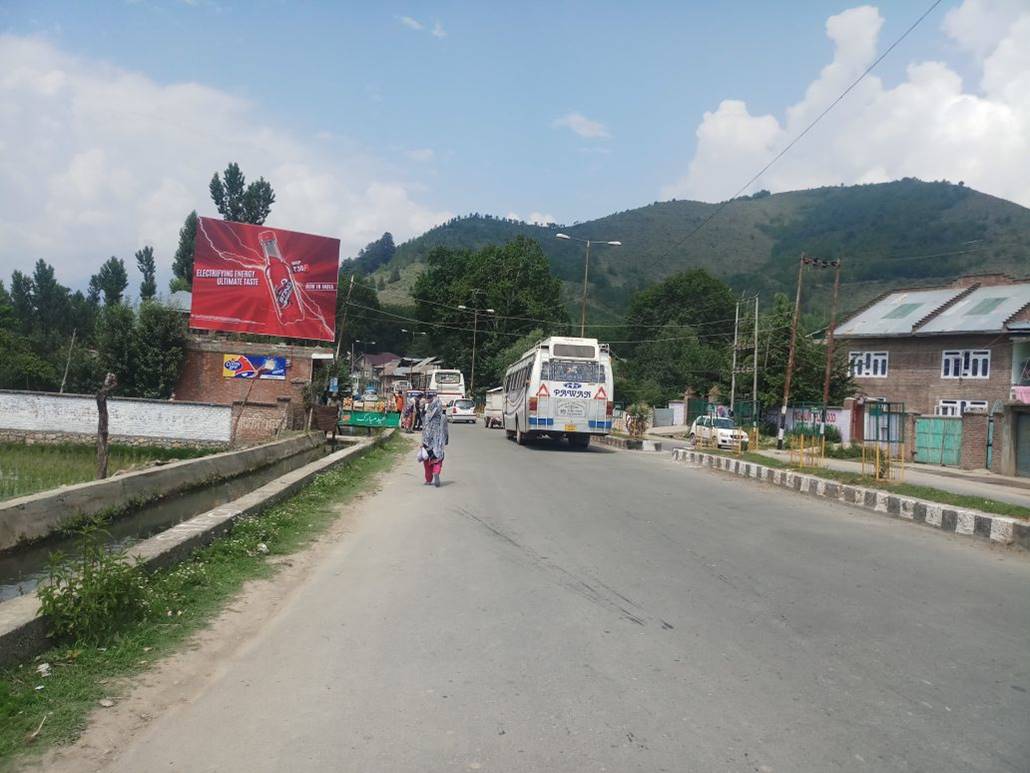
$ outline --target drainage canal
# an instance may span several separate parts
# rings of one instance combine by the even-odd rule
[[[320,458],[333,450],[332,445],[322,445],[280,460],[251,472],[178,495],[160,499],[123,515],[104,527],[108,535],[108,546],[115,548],[127,548],[181,522],[242,496],[287,473]],[[49,557],[54,552],[59,551],[68,557],[78,555],[78,539],[73,535],[59,534],[0,553],[0,602],[31,592],[46,575]]]

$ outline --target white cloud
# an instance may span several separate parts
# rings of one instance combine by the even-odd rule
[[[435,153],[433,149],[429,148],[418,148],[414,149],[405,150],[405,156],[412,160],[419,162],[426,163],[433,161],[435,158]]]
[[[581,137],[589,139],[608,139],[612,136],[604,124],[589,119],[581,114],[573,111],[557,118],[551,123],[554,128],[567,128]]]
[[[439,21],[435,21],[431,33],[434,37],[443,38],[447,36],[447,32],[445,30],[443,26]]]
[[[413,30],[419,31],[424,29],[424,24],[409,16],[397,16],[399,22],[406,27]]]
[[[1030,206],[1030,176],[1017,160],[1030,157],[1030,20],[1030,8],[1025,0],[968,0],[945,16],[942,28],[960,49],[971,54],[982,71],[978,90],[966,89],[960,76],[943,62],[929,61],[910,63],[903,82],[887,88],[875,74],[867,77],[755,185],[754,189],[787,190],[841,183],[878,182],[907,176],[958,181]],[[729,197],[803,129],[875,59],[883,20],[876,8],[864,5],[829,18],[825,30],[834,44],[834,58],[808,87],[802,100],[786,109],[783,121],[773,115],[753,115],[743,101],[726,99],[714,111],[706,112],[696,131],[697,149],[684,177],[661,190],[664,197],[685,197],[713,201]]]
[[[269,225],[340,237],[345,257],[389,229],[401,240],[447,219],[451,214],[430,209],[411,199],[416,186],[384,179],[376,159],[364,154],[334,152],[335,144],[299,138],[263,122],[260,106],[197,83],[158,84],[144,75],[65,53],[40,39],[0,36],[0,276],[16,268],[28,270],[37,257],[54,263],[63,282],[80,286],[111,253],[127,259],[142,244],[154,244],[165,278],[177,243],[177,234],[187,213],[195,208],[202,214],[216,214],[206,189],[212,173],[235,159],[249,178],[266,177],[274,186],[277,198]]]
[[[536,211],[532,212],[525,218],[513,211],[509,211],[505,216],[507,218],[537,225],[544,225],[558,221],[552,214],[541,213]]]

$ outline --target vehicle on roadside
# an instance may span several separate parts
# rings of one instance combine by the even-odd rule
[[[552,336],[537,343],[507,369],[504,381],[503,425],[509,437],[522,445],[530,438],[545,436],[554,439],[566,438],[573,447],[586,448],[592,436],[604,436],[611,432],[613,406],[613,379],[608,346],[592,338],[564,337]]]
[[[747,450],[749,442],[749,437],[747,433],[737,427],[733,419],[725,417],[709,416],[699,416],[692,424],[688,438],[697,445],[735,450],[739,447],[743,450]]]
[[[484,413],[484,426],[487,428],[503,428],[504,391],[504,386],[499,386],[486,391],[486,399]]]
[[[444,405],[451,400],[466,398],[464,377],[460,370],[450,369],[439,369],[429,372],[425,392],[435,391]]]
[[[445,404],[445,412],[448,419],[451,423],[462,422],[476,423],[475,402],[470,399],[462,398],[449,401]]]

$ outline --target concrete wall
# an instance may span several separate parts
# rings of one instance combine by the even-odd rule
[[[108,402],[110,422],[109,429],[112,440],[195,441],[200,444],[229,443],[231,428],[231,407],[210,404],[112,397]],[[0,435],[10,438],[19,437],[57,440],[76,435],[96,436],[98,413],[93,396],[19,391],[0,390]]]
[[[236,451],[220,453],[196,459],[184,460],[112,477],[104,480],[68,486],[0,502],[0,550],[5,550],[21,542],[42,538],[56,530],[71,519],[158,498],[200,485],[236,476],[321,445],[324,441],[323,433],[313,433]]]
[[[861,392],[870,397],[905,403],[906,411],[930,415],[935,413],[937,402],[942,399],[988,400],[988,409],[998,400],[1008,401],[1011,389],[1012,355],[1013,345],[1009,340],[993,335],[957,335],[875,339],[840,339],[836,346],[845,352],[860,351],[888,351],[888,376],[884,378],[856,378],[855,382]],[[959,349],[987,349],[991,350],[990,378],[945,379],[941,377],[942,351]]]

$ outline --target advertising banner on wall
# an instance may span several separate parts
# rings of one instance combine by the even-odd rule
[[[198,221],[195,245],[190,326],[194,328],[249,333],[272,336],[331,341],[335,339],[335,312],[340,243],[338,239],[201,217]]]
[[[277,380],[285,380],[287,363],[285,357],[277,356],[233,354],[223,354],[223,378],[246,379],[255,378]]]

